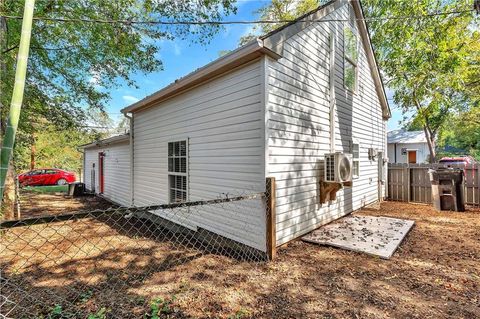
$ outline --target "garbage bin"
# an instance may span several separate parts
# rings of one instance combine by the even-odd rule
[[[432,197],[433,205],[437,211],[458,211],[462,212],[465,211],[464,196],[464,172],[462,169],[454,168],[439,168],[429,170],[432,189]]]
[[[85,191],[85,184],[80,182],[73,182],[75,183],[70,183],[68,189],[68,195],[71,196],[75,197],[84,195]]]

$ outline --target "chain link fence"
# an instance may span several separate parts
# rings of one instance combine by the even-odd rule
[[[209,200],[128,208],[116,207],[100,210],[66,213],[1,222],[0,264],[1,270],[0,318],[158,318],[162,313],[168,317],[185,318],[185,314],[175,312],[171,306],[172,300],[164,296],[174,296],[183,282],[208,280],[215,272],[215,265],[229,263],[262,263],[268,259],[266,251],[267,201],[269,194],[262,192],[235,196],[225,195]]]

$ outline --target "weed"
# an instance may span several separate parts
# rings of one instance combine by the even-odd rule
[[[144,297],[138,297],[137,299],[136,297],[135,304],[138,305],[144,305],[146,301]]]
[[[65,311],[64,310],[62,306],[57,304],[51,310],[47,317],[47,319],[64,319],[75,318],[75,314],[70,313]]]
[[[229,316],[228,319],[240,319],[249,314],[248,313],[246,310],[242,309],[241,309],[236,312],[236,313]]]
[[[90,314],[88,317],[88,319],[105,319],[106,317],[107,312],[108,312],[106,308],[101,308],[100,310],[93,314]]]
[[[91,290],[89,290],[80,294],[80,301],[83,303],[87,302],[93,295],[93,291]]]
[[[159,319],[161,315],[167,315],[173,313],[175,310],[173,306],[173,304],[176,298],[177,297],[173,296],[169,299],[167,299],[157,298],[152,301],[150,305],[150,313],[144,315],[144,319]]]

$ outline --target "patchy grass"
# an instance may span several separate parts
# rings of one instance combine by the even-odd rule
[[[3,251],[0,263],[7,284],[21,286],[23,291],[15,291],[8,287],[3,290],[13,300],[18,300],[24,308],[18,306],[15,310],[38,318],[51,312],[76,313],[77,317],[110,318],[451,318],[480,318],[480,209],[472,209],[464,213],[436,212],[430,206],[390,202],[385,202],[379,210],[366,209],[357,213],[361,214],[413,219],[416,224],[398,250],[389,261],[358,253],[296,241],[279,249],[277,261],[269,263],[252,263],[236,260],[190,247],[180,247],[155,234],[144,225],[137,226],[132,219],[88,219],[51,224],[47,229],[44,225],[13,229],[5,232],[2,242],[8,250]],[[61,303],[62,308],[53,308]]]
[[[54,185],[52,186],[27,186],[22,188],[22,191],[27,192],[31,192],[44,194],[61,193],[66,193],[68,190],[68,185]]]

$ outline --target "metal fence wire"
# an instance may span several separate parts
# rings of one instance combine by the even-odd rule
[[[262,263],[267,260],[265,230],[266,213],[266,192],[235,196],[224,196],[211,200],[128,208],[114,207],[104,210],[86,211],[1,222],[0,264],[1,276],[0,318],[155,318],[153,300],[157,300],[158,316],[161,311],[173,317],[185,317],[174,313],[170,299],[153,299],[159,296],[173,296],[186,285],[202,285],[203,281],[215,275],[215,264]],[[265,213],[261,216],[253,216],[261,209]],[[192,289],[192,299],[196,289]]]

